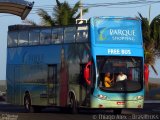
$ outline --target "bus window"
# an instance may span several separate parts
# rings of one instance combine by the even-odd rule
[[[121,56],[114,57],[98,56],[97,59],[98,70],[99,74],[98,83],[102,83],[103,83],[103,85],[98,84],[100,85],[98,86],[103,90],[115,92],[127,92],[136,91],[141,89],[143,85],[143,73],[142,68],[143,70],[142,63],[143,62],[142,59],[139,57],[119,57]],[[104,79],[107,72],[111,73],[110,74],[110,76],[108,76],[108,79],[113,80],[109,82],[110,86],[108,87],[104,86]],[[118,77],[121,72],[126,76],[126,79],[117,80]],[[130,76],[132,73],[132,77]],[[131,69],[132,67],[132,71]]]
[[[17,41],[18,37],[18,32],[9,32],[8,35],[8,47],[16,47],[17,45],[17,43],[18,39]]]
[[[28,45],[29,37],[29,32],[27,31],[19,31],[18,42],[18,46],[27,46]]]
[[[129,76],[130,74],[129,79],[132,80],[138,81],[138,77],[140,72],[138,68],[136,67],[132,67],[134,68],[130,68],[130,69],[129,73],[130,71]]]
[[[30,34],[29,45],[39,45],[40,35],[40,30],[36,29],[38,30],[34,29],[30,31]]]
[[[52,34],[51,33],[51,29],[42,29],[40,33],[40,44],[50,44],[51,42]]]
[[[76,27],[66,27],[64,30],[64,42],[67,43],[71,43],[75,42],[75,39],[76,35],[75,37],[76,33]]]
[[[53,29],[52,30],[52,43],[55,44],[62,43],[63,41],[63,28],[55,28]]]
[[[77,32],[76,41],[79,42],[87,42],[88,40],[88,26],[80,26],[77,28]]]

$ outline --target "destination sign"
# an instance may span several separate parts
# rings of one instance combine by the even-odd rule
[[[107,52],[108,54],[113,55],[131,55],[132,54],[130,49],[108,49]]]

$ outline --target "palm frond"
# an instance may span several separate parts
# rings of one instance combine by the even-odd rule
[[[68,2],[64,1],[62,4],[59,0],[56,0],[56,4],[58,4],[53,8],[53,12],[51,17],[44,9],[39,9],[37,13],[38,15],[39,17],[40,15],[41,21],[40,25],[45,26],[63,25],[74,24],[76,19],[81,15],[78,12],[80,6],[80,2],[78,2],[73,6],[75,7],[71,7]],[[83,11],[83,15],[84,14],[88,12],[88,9],[84,9]],[[30,22],[27,23],[34,24],[36,25],[36,23],[30,21]]]
[[[71,24],[75,24],[76,20],[76,19],[80,17],[80,13],[78,13],[78,11],[80,6],[80,2],[78,2],[72,7],[68,4],[69,3],[65,1],[64,3],[57,3],[57,7],[56,5],[53,10],[54,10],[53,14],[52,14],[55,19],[56,23],[56,24],[65,25]],[[83,12],[84,14],[88,12],[88,9],[84,9]]]
[[[41,18],[41,24],[44,26],[51,26],[55,25],[55,23],[52,17],[43,9],[39,9],[38,12],[38,14]]]
[[[88,9],[83,9],[82,13],[83,11],[83,15],[87,13],[88,11]],[[77,19],[80,18],[80,12],[75,18]]]
[[[142,14],[138,12],[139,17],[142,21],[143,17]]]
[[[155,68],[154,65],[156,60],[157,54],[158,49],[157,51],[158,46],[160,48],[160,45],[156,43],[158,43],[159,42],[160,44],[159,40],[160,38],[158,35],[160,35],[159,31],[160,29],[159,25],[160,26],[158,23],[160,23],[160,19],[159,21],[160,15],[156,16],[151,22],[150,24],[149,21],[149,20],[141,15],[142,14],[138,13],[139,15],[138,17],[141,19],[142,25],[143,40],[144,44],[144,48],[145,60],[144,59],[145,64],[150,65],[153,70],[156,73],[154,74],[158,74],[158,73]],[[160,51],[160,49],[158,50]]]
[[[151,67],[155,73],[157,76],[158,74],[158,73],[154,66],[155,65],[151,65]]]
[[[39,26],[37,23],[32,20],[26,19],[22,21],[24,22],[23,23],[27,24],[28,25]]]
[[[157,51],[160,55],[160,15],[157,15],[152,21],[150,25],[151,33],[152,38],[155,40],[155,49],[157,49]]]
[[[60,7],[61,7],[61,2],[60,4],[59,0],[56,0],[57,6]]]
[[[77,2],[74,6],[71,11],[72,15],[73,16],[75,16],[73,15],[77,13],[80,6],[80,2],[81,1]]]

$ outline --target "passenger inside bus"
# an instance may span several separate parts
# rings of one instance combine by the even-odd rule
[[[121,70],[117,77],[116,81],[119,82],[117,81],[122,81],[127,79],[127,75],[125,75]]]
[[[104,83],[105,87],[111,87],[111,85],[114,79],[114,75],[112,79],[111,78],[110,72],[106,72],[105,75],[104,79]]]

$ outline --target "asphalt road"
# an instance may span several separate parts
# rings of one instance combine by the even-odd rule
[[[157,104],[146,104],[144,105],[144,109],[124,109],[121,115],[114,115],[112,111],[113,110],[96,110],[84,109],[80,109],[78,114],[71,114],[66,111],[60,111],[60,109],[56,108],[48,108],[44,110],[40,113],[27,113],[25,109],[21,106],[17,106],[8,104],[0,103],[0,120],[119,120],[142,120],[156,120],[160,119],[160,104],[156,103]]]

